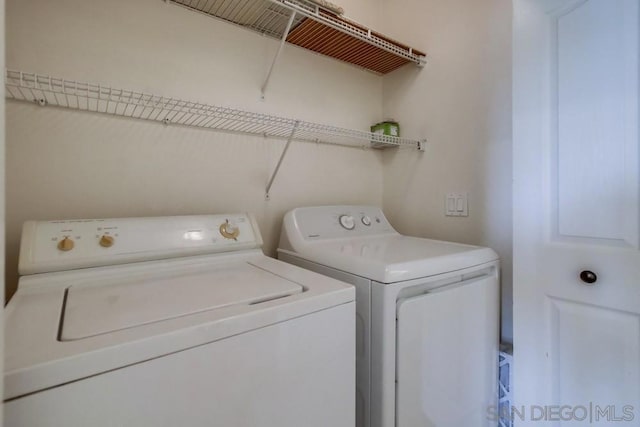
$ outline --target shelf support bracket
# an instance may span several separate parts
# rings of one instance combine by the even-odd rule
[[[296,15],[296,11],[292,11],[291,15],[289,19],[281,39],[280,44],[276,53],[273,60],[265,80],[261,88],[261,96],[264,100],[266,90],[271,76],[278,59],[284,47],[287,38]]]
[[[269,201],[270,197],[269,193],[276,176],[278,173],[284,158],[291,143],[298,128],[300,122],[296,121],[292,130],[288,138],[284,148],[281,154],[278,162],[273,173],[272,174],[268,182],[265,193],[266,193],[265,198]]]

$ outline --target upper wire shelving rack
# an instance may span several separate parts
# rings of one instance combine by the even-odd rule
[[[246,111],[129,90],[20,71],[5,70],[5,92],[8,99],[22,101],[35,102],[42,106],[48,105],[159,122],[166,124],[173,124],[231,132],[286,139],[287,144],[267,187],[267,195],[291,140],[367,148],[412,147],[424,151],[425,141],[396,137],[265,114]]]
[[[299,46],[364,68],[379,74],[385,74],[407,63],[413,63],[422,67],[426,62],[426,54],[346,18],[333,9],[321,6],[324,2],[316,0],[164,0],[171,3],[230,22],[243,27]]]

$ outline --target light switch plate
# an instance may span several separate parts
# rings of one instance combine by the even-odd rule
[[[468,217],[468,192],[453,192],[445,194],[445,216],[457,216]]]

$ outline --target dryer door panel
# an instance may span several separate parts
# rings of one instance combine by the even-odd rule
[[[496,405],[499,316],[499,299],[497,278],[493,275],[479,277],[441,288],[425,294],[397,301],[397,355],[396,427],[430,426],[441,427],[496,426],[487,417],[489,406]]]

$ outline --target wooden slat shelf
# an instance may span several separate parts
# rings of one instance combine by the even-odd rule
[[[370,70],[382,74],[386,74],[410,62],[409,60],[341,32],[311,19],[306,19],[289,34],[286,41],[302,47]]]

